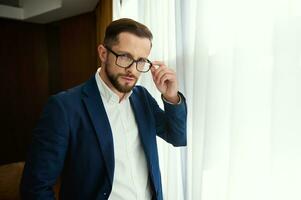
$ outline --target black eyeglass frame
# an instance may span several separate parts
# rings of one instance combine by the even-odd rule
[[[138,62],[140,62],[140,60],[136,60],[132,58],[130,59],[134,60],[127,66],[126,67],[122,66],[119,66],[121,65],[117,64],[118,57],[126,55],[124,54],[119,54],[115,52],[110,48],[107,46],[105,46],[106,49],[114,55],[116,56],[115,64],[119,67],[124,68],[129,68],[134,62],[136,65],[137,72],[138,71],[144,73],[148,72],[151,68],[153,65],[151,61],[147,59],[146,58],[146,62],[150,64],[150,65],[148,69],[149,70],[143,71],[139,70],[138,67]]]

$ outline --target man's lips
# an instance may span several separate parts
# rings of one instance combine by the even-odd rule
[[[135,77],[131,76],[121,76],[121,78],[127,81],[134,81],[137,79]]]

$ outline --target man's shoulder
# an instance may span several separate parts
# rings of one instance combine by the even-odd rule
[[[56,96],[58,98],[68,98],[68,97],[70,98],[75,97],[81,94],[82,89],[85,84],[86,83],[83,83],[79,85],[73,87],[59,92],[53,95],[54,96]]]
[[[134,97],[134,99],[141,101],[147,104],[150,102],[154,102],[156,101],[152,95],[148,90],[148,89],[140,85],[136,85],[133,89],[132,91],[133,91],[132,95],[130,96]]]
[[[136,85],[132,90],[133,94],[138,95],[145,94],[149,94],[148,90],[144,87],[140,85]]]
[[[70,88],[65,90],[63,90],[55,94],[51,95],[50,99],[51,98],[57,99],[59,101],[63,103],[75,103],[81,101],[83,92],[83,88],[88,84],[89,80],[85,82]]]

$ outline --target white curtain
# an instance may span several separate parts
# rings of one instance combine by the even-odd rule
[[[188,108],[188,148],[174,148],[159,139],[160,161],[163,182],[164,198],[168,200],[301,200],[301,38],[301,0],[121,0],[114,0],[114,19],[122,17],[130,17],[148,25],[154,34],[153,50],[150,59],[155,60],[162,60],[177,71],[181,89],[187,98]],[[140,83],[148,88],[155,96],[159,98],[149,74],[143,76]]]

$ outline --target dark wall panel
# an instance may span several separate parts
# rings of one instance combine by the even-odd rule
[[[1,102],[0,107],[1,111],[0,148],[0,163],[10,162],[20,160],[25,157],[25,152],[29,139],[29,135],[41,110],[42,105],[45,103],[48,95],[48,74],[47,47],[44,26],[40,25],[21,22],[10,20],[6,20],[0,19],[0,74]]]
[[[0,109],[1,113],[0,122],[0,164],[24,160],[28,147],[33,129],[49,96],[60,91],[74,86],[83,82],[96,72],[97,64],[96,23],[95,12],[91,12],[54,23],[44,25],[34,24],[5,19],[0,19],[0,89],[1,93],[0,100]]]
[[[71,18],[60,22],[60,53],[59,57],[60,61],[60,66],[59,71],[61,79],[61,87],[65,89],[81,83],[88,79],[92,74],[94,74],[97,68],[97,56],[96,33],[96,29],[95,24],[96,17],[94,13],[90,13]]]

